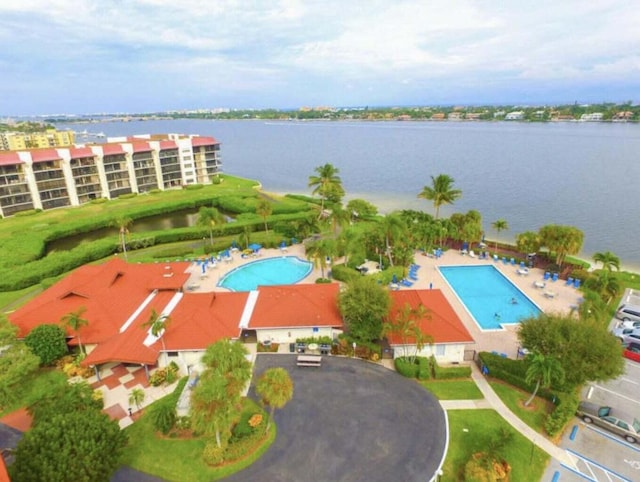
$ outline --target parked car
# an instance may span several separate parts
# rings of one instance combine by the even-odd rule
[[[640,321],[640,306],[635,305],[631,304],[621,304],[616,313],[616,318],[625,321]]]
[[[627,320],[629,321],[620,321],[616,324],[615,328],[620,328],[635,329],[640,328],[640,321],[633,321]]]
[[[585,423],[592,423],[621,436],[631,443],[636,443],[640,438],[640,421],[634,417],[617,411],[608,406],[602,406],[589,402],[581,402],[578,409],[577,414]]]
[[[636,328],[615,328],[612,332],[614,336],[618,338],[622,344],[626,345],[630,343],[635,342],[640,343],[640,329]]]
[[[640,362],[640,343],[630,343],[630,344],[626,346],[624,352],[623,351],[623,356],[631,360],[638,362]]]

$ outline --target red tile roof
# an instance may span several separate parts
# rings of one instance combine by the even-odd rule
[[[258,298],[248,325],[249,329],[282,328],[318,327],[322,326],[333,327],[343,327],[343,321],[337,306],[339,286],[336,282],[326,284],[307,284],[276,286],[260,286]]]
[[[140,152],[147,152],[152,151],[152,149],[147,142],[136,140],[131,143],[133,148],[133,152],[135,153]]]
[[[175,141],[169,140],[161,140],[159,146],[160,144],[160,150],[177,149],[177,145]]]
[[[19,156],[17,152],[0,152],[0,165],[14,165],[23,163]]]
[[[214,138],[212,137],[208,137],[196,136],[191,138],[191,143],[193,147],[198,147],[202,146],[215,145],[220,143]]]
[[[60,160],[61,158],[56,149],[34,149],[30,151],[31,157],[33,162],[35,163],[56,160]]]
[[[121,144],[117,143],[107,143],[101,145],[103,151],[103,155],[105,155],[124,154],[125,152],[123,149]]]
[[[407,303],[413,308],[417,308],[421,303],[427,310],[427,316],[418,323],[423,333],[432,337],[434,342],[438,344],[447,343],[473,343],[474,340],[445,297],[441,290],[433,289],[431,290],[402,290],[390,292],[393,302],[391,310],[391,316],[396,315]],[[391,345],[398,345],[403,343],[402,337],[395,333],[390,333],[387,337]],[[414,343],[416,339],[408,338],[408,343]]]
[[[88,147],[80,147],[78,148],[71,148],[70,151],[70,157],[73,159],[92,157],[96,157],[92,150]]]

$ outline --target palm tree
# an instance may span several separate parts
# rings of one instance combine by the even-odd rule
[[[388,259],[390,266],[394,266],[394,262],[392,254],[393,248],[397,240],[407,236],[408,227],[398,214],[392,213],[383,217],[378,225],[377,229],[384,240],[385,245],[384,248],[384,252]]]
[[[433,338],[429,335],[422,332],[419,325],[420,321],[426,317],[431,319],[428,309],[420,303],[416,308],[412,308],[410,304],[406,303],[396,314],[393,318],[383,324],[383,334],[396,333],[401,337],[401,341],[404,348],[404,354],[410,363],[414,363],[418,353],[424,348],[424,343],[433,343]],[[412,355],[408,356],[406,351],[411,339],[415,340],[415,349]]]
[[[265,231],[268,235],[267,217],[271,215],[273,211],[272,205],[270,201],[264,198],[258,200],[256,208],[256,213],[262,217],[265,227]]]
[[[611,272],[614,267],[618,272],[620,269],[620,258],[610,251],[604,252],[598,252],[594,253],[593,258],[594,262],[597,264],[598,262],[602,263],[602,269],[606,269]]]
[[[144,401],[146,396],[145,391],[141,388],[135,388],[130,392],[128,401],[130,406],[135,404],[138,410],[141,410],[141,405]]]
[[[323,215],[324,211],[325,201],[328,200],[339,201],[344,195],[344,191],[341,179],[338,175],[339,171],[336,167],[329,163],[322,165],[315,168],[316,175],[309,176],[308,186],[314,188],[312,192],[313,195],[319,194],[321,198],[321,207],[319,219]]]
[[[564,377],[564,371],[559,361],[555,358],[551,356],[546,356],[540,353],[533,353],[529,359],[529,366],[526,373],[526,381],[529,385],[535,381],[536,385],[531,397],[523,404],[528,407],[535,397],[540,387],[548,388],[554,380],[561,381]]]
[[[418,198],[422,198],[433,202],[433,204],[436,210],[435,219],[438,219],[440,206],[446,204],[453,204],[454,201],[461,197],[463,191],[453,188],[454,179],[445,174],[441,174],[436,177],[431,176],[432,182],[432,186],[424,186],[422,191],[418,194]]]
[[[621,286],[619,280],[609,271],[600,270],[596,272],[594,276],[589,277],[585,282],[585,287],[598,293],[603,301],[608,305],[611,301],[617,297],[621,290]]]
[[[76,333],[81,353],[84,353],[85,351],[80,337],[79,330],[82,326],[87,326],[89,323],[88,319],[82,318],[82,316],[86,310],[86,306],[81,306],[75,311],[73,311],[65,315],[61,319],[62,323]]]
[[[265,430],[268,431],[276,408],[281,409],[292,399],[294,390],[293,383],[287,371],[283,368],[272,368],[267,370],[261,375],[256,384],[256,392],[260,398],[263,405],[268,405],[270,408],[270,416]]]
[[[223,224],[225,217],[214,207],[206,207],[202,206],[198,212],[197,225],[202,226],[208,228],[210,237],[210,243],[213,247],[213,231],[214,227],[218,224]]]
[[[131,218],[124,216],[118,218],[114,221],[114,225],[119,229],[119,234],[121,245],[125,260],[127,260],[126,239],[129,234],[129,229],[133,221]]]
[[[144,328],[150,327],[151,334],[156,338],[160,337],[161,343],[162,343],[163,351],[166,351],[166,349],[163,335],[172,320],[168,315],[159,315],[156,310],[152,308],[150,316],[147,322],[146,322],[141,326]]]
[[[579,319],[583,321],[594,321],[599,323],[607,317],[607,306],[603,300],[601,295],[598,293],[587,288],[583,293],[582,300],[579,304],[572,307],[571,310],[572,313],[577,311]]]
[[[509,229],[509,227],[507,221],[502,218],[500,218],[492,223],[492,227],[496,230],[497,234],[497,237],[495,243],[495,253],[497,254],[498,239],[497,239],[499,236],[501,231],[505,231]]]
[[[307,259],[313,262],[314,267],[321,267],[321,275],[323,279],[325,276],[325,270],[329,264],[327,259],[333,256],[336,251],[336,244],[334,240],[320,239],[321,240],[307,242],[305,245],[305,252]]]

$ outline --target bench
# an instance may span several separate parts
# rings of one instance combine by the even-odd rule
[[[297,366],[302,367],[320,367],[322,358],[321,356],[307,355],[299,355],[297,358]]]

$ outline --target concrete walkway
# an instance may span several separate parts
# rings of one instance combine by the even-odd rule
[[[561,463],[570,467],[575,467],[573,459],[569,456],[565,450],[557,446],[542,435],[535,431],[514,414],[501,400],[492,388],[475,363],[471,364],[472,372],[472,378],[484,396],[486,405],[473,400],[469,401],[456,401],[440,402],[445,409],[456,409],[493,408],[513,427],[524,436],[531,440],[535,445],[546,452],[552,457]],[[447,408],[445,404],[451,405],[451,408]]]

